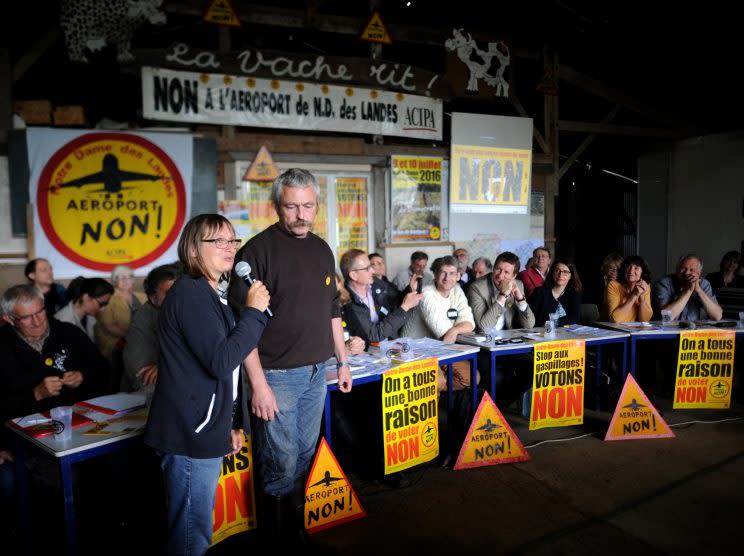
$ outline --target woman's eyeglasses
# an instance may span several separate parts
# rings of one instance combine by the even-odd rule
[[[243,240],[237,238],[229,240],[222,238],[216,238],[214,239],[204,239],[200,242],[210,243],[214,244],[217,248],[223,250],[230,246],[235,249],[239,248],[239,247]]]

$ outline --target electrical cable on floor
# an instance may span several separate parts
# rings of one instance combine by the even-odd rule
[[[599,436],[599,433],[588,433],[582,435],[558,439],[549,439],[541,441],[528,445],[524,445],[524,449],[532,448],[547,443],[570,441],[590,436]],[[711,421],[702,421],[696,420],[679,423],[670,424],[669,427],[677,427],[694,424],[713,424],[731,421],[739,421],[744,420],[744,417],[736,417],[734,418],[730,418]]]
[[[679,423],[671,424],[668,426],[673,427],[677,427],[685,425],[696,424],[713,424],[725,422],[730,421],[744,420],[744,417],[734,417],[736,418],[731,418],[709,421],[702,421],[696,420]]]

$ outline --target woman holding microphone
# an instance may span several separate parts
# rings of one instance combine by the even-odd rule
[[[244,435],[249,429],[249,414],[242,391],[242,362],[256,346],[266,324],[265,310],[269,304],[269,293],[259,280],[250,286],[238,323],[217,286],[220,280],[230,274],[240,242],[230,222],[219,214],[202,214],[191,219],[184,228],[179,241],[178,254],[184,273],[167,294],[159,315],[160,359],[158,378],[148,418],[145,442],[160,454],[168,502],[167,554],[202,555],[210,547],[212,536],[212,510],[223,456],[236,453],[242,448]]]

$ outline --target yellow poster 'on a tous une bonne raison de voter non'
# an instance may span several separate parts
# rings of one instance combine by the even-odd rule
[[[386,474],[397,472],[434,459],[439,453],[438,435],[437,386],[438,363],[436,357],[403,364],[383,374],[382,383],[382,408],[385,470]]]
[[[730,407],[734,368],[735,331],[731,330],[691,330],[681,331],[677,365],[673,408],[715,408],[724,409]]]

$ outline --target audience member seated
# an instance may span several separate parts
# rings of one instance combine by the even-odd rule
[[[516,278],[520,266],[519,258],[514,253],[504,252],[497,256],[492,274],[481,277],[471,284],[468,294],[468,300],[473,313],[476,328],[480,331],[487,331],[493,329],[532,328],[535,324],[535,318],[526,300],[522,282]]]
[[[579,324],[581,314],[581,282],[576,269],[572,263],[562,259],[558,259],[552,263],[543,285],[535,289],[532,295],[528,298],[528,302],[535,316],[535,321],[538,326],[542,326],[549,318],[550,313],[557,317],[557,325]]]
[[[44,296],[44,301],[47,312],[47,316],[51,317],[67,303],[67,291],[65,287],[54,282],[53,268],[47,259],[39,258],[29,261],[24,270],[25,276],[35,287],[41,291]]]
[[[526,267],[523,271],[519,273],[518,277],[523,283],[525,295],[529,297],[536,288],[542,286],[545,280],[547,272],[551,262],[551,255],[549,250],[545,246],[534,249],[533,253],[534,265]]]
[[[416,251],[411,255],[409,268],[402,271],[394,278],[393,283],[399,291],[403,292],[410,283],[413,276],[422,276],[422,287],[432,284],[434,280],[433,275],[426,271],[428,260],[428,255],[421,251]]]
[[[47,318],[43,296],[33,285],[13,286],[5,292],[2,299],[3,320],[10,325],[0,329],[0,382],[3,386],[1,399],[0,416],[3,420],[27,415],[64,405],[72,405],[77,402],[101,394],[107,383],[109,367],[106,361],[82,331],[70,324]]]
[[[402,294],[394,284],[390,281],[386,275],[386,265],[382,256],[377,253],[370,253],[369,258],[370,264],[372,268],[373,280],[373,288],[381,304],[386,307],[396,306],[399,305],[402,299]]]
[[[55,314],[54,318],[62,322],[73,324],[87,334],[91,341],[95,343],[95,333],[96,315],[100,314],[108,304],[114,292],[113,285],[100,278],[85,278],[81,276],[71,281],[68,287],[68,304]]]
[[[457,260],[450,255],[434,260],[432,267],[436,282],[423,288],[423,296],[418,309],[405,323],[401,331],[401,336],[415,338],[430,337],[454,344],[458,334],[467,334],[473,332],[475,324],[472,311],[462,290],[458,287],[459,273],[457,269]],[[470,365],[466,362],[453,364],[453,388],[459,390],[470,386]],[[440,392],[446,390],[446,372],[440,369],[438,388]]]
[[[708,273],[706,277],[710,284],[714,295],[717,294],[718,290],[722,287],[744,288],[744,276],[738,274],[741,262],[741,254],[737,251],[730,251],[725,253],[720,263],[719,271]]]
[[[387,304],[375,289],[371,269],[371,261],[363,251],[356,249],[351,249],[342,256],[340,264],[341,270],[346,280],[346,285],[351,297],[350,303],[346,306],[345,319],[350,336],[360,336],[367,344],[399,337],[399,331],[411,314],[411,309],[418,306],[423,294],[418,294],[414,291],[408,291],[400,306]],[[412,277],[409,286],[415,288],[415,277]]]
[[[357,336],[352,336],[348,327],[348,319],[349,305],[351,302],[351,295],[344,285],[343,278],[338,272],[335,272],[335,281],[336,287],[339,293],[339,302],[341,307],[345,349],[347,355],[355,355],[363,352],[366,346],[364,340]]]
[[[131,268],[125,265],[117,265],[112,271],[111,277],[114,287],[114,293],[111,297],[106,310],[101,312],[98,317],[95,329],[95,336],[96,342],[103,355],[110,360],[111,354],[115,347],[123,342],[133,316],[146,300],[146,295],[133,291],[133,272]]]
[[[405,295],[402,305],[390,304],[377,286],[380,281],[373,277],[371,261],[362,250],[352,249],[342,255],[340,262],[341,271],[346,279],[346,287],[340,284],[340,289],[350,298],[345,304],[342,296],[342,312],[345,325],[345,336],[351,336],[347,341],[347,354],[350,341],[360,341],[362,351],[372,342],[398,337],[399,330],[411,313],[410,309],[418,305],[422,295],[410,291]],[[333,414],[334,442],[338,441],[343,449],[338,453],[345,466],[367,479],[378,479],[390,486],[402,486],[403,477],[400,473],[384,476],[384,461],[379,446],[383,445],[382,430],[379,425],[381,417],[380,399],[381,393],[381,382],[362,388],[354,388],[350,393],[335,397]],[[415,276],[411,280],[415,289]]]
[[[503,252],[496,258],[492,273],[481,277],[471,284],[468,294],[469,303],[472,309],[477,331],[484,331],[520,328],[532,328],[535,324],[535,318],[525,298],[522,282],[516,278],[520,267],[519,257],[511,252]],[[510,406],[531,385],[533,364],[531,354],[500,357],[496,379],[498,385],[496,402],[503,408]],[[478,354],[478,366],[482,368],[490,366],[490,354],[483,352]]]
[[[618,280],[613,280],[608,283],[601,315],[601,320],[613,322],[638,322],[652,320],[653,310],[651,304],[650,270],[645,260],[641,256],[634,255],[625,258],[620,267]]]
[[[584,302],[591,303],[595,303],[600,309],[604,305],[607,288],[611,281],[618,280],[618,273],[624,257],[619,253],[613,252],[605,256],[600,267],[600,273],[596,278],[592,277],[588,284],[584,283]]]
[[[122,354],[124,371],[122,375],[120,389],[125,392],[141,390],[146,386],[155,384],[157,378],[159,359],[158,317],[160,308],[168,291],[180,275],[180,269],[175,265],[164,265],[153,268],[148,274],[143,284],[148,299],[133,316],[126,335]]]
[[[473,273],[473,279],[475,280],[491,272],[493,267],[492,263],[488,258],[484,257],[479,257],[474,260],[472,265]]]
[[[654,283],[652,294],[652,301],[655,315],[659,316],[661,310],[670,310],[672,320],[721,320],[723,312],[718,303],[708,280],[702,277],[703,261],[698,255],[689,254],[682,257],[677,264],[676,274],[667,275]]]
[[[459,284],[467,294],[467,289],[469,285],[475,278],[473,269],[469,266],[470,258],[468,250],[464,248],[458,248],[452,253],[458,262],[458,270],[460,273],[460,277]]]

